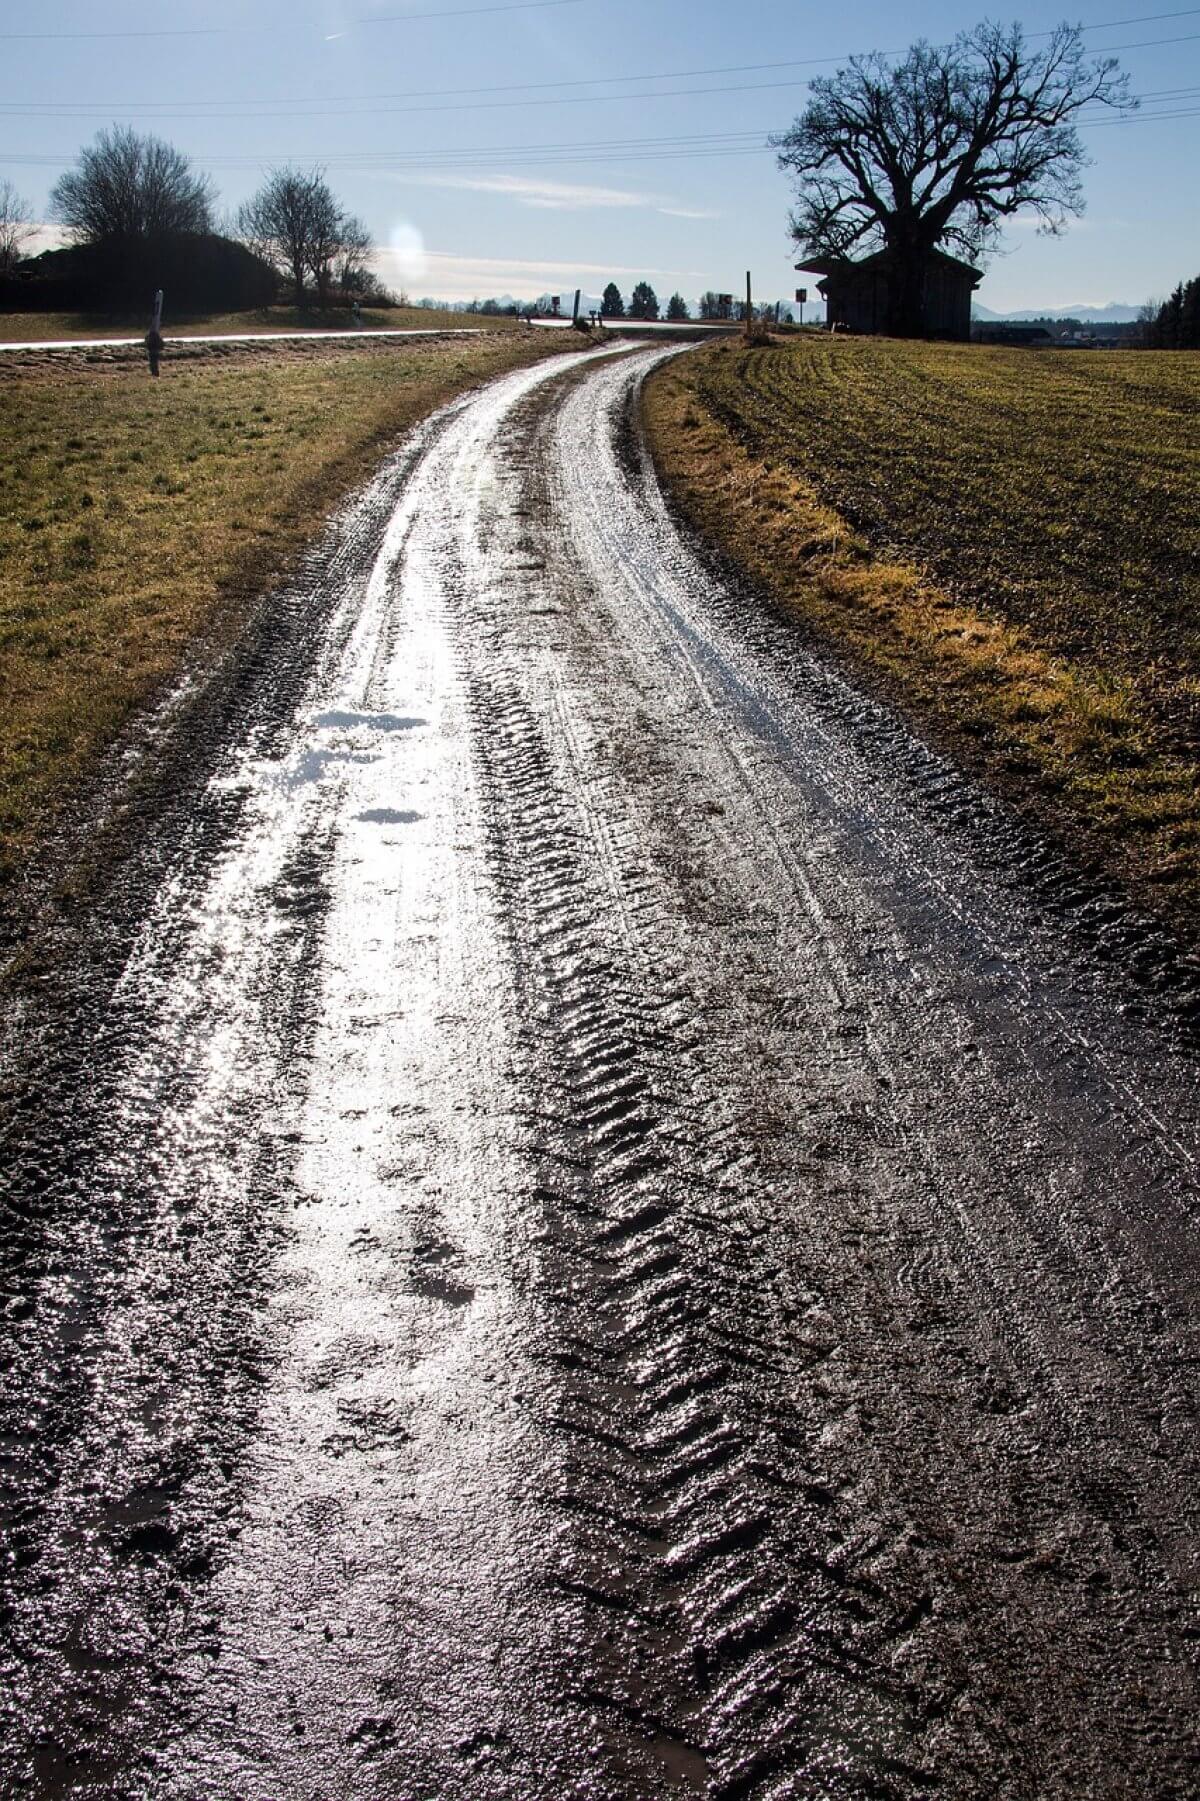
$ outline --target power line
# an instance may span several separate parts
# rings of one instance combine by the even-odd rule
[[[356,26],[373,26],[396,23],[405,23],[417,19],[437,19],[524,10],[534,10],[583,4],[583,0],[507,0],[506,4],[488,6],[459,8],[370,17],[357,17],[351,22]]]
[[[659,71],[640,74],[578,78],[544,82],[382,92],[373,94],[299,97],[289,104],[302,107],[328,102],[360,105],[364,101],[395,99],[438,99],[462,94],[470,104],[476,96],[492,93],[534,93],[553,89],[640,84],[647,81],[688,79],[723,74],[753,73],[843,64],[855,53],[848,52],[840,56],[785,60],[746,65],[726,65],[679,71]],[[156,103],[123,101],[89,102],[35,102],[26,104],[49,108],[58,116],[85,115],[95,111],[123,110],[145,116],[197,117],[212,116],[239,117],[243,114],[215,115],[200,113],[194,109],[225,106],[250,107],[258,102],[221,99],[208,101],[191,100],[169,107]],[[354,24],[389,23],[398,19],[462,16],[552,6],[581,4],[583,0],[515,0],[514,4],[459,9],[449,12],[389,15],[374,19],[355,19]],[[1200,15],[1200,7],[1134,19],[1114,20],[1082,27],[1088,31]],[[215,35],[227,28],[209,28],[195,32],[64,34],[68,36]],[[1106,52],[1196,40],[1183,37],[1145,41],[1137,44],[1104,47]],[[319,116],[264,111],[245,115],[250,117]],[[873,53],[887,57],[903,54],[892,49]],[[581,96],[583,100],[613,98],[609,96]],[[1034,38],[1053,35],[1050,31],[1030,34]],[[20,103],[0,102],[5,110]]]
[[[568,106],[769,91],[793,87],[793,83],[783,80],[774,82],[723,84],[702,87],[643,90],[635,94],[565,95],[550,97],[488,101],[470,100],[415,106],[387,106],[319,107],[311,110],[258,108],[252,111],[188,113],[179,108],[151,114],[142,111],[141,118],[167,117],[187,122],[255,120],[277,118],[316,119],[417,116],[468,111],[474,112]],[[27,107],[16,103],[0,103],[4,117],[87,118],[91,113],[108,112],[107,106],[68,114],[42,106]],[[1199,33],[1167,39],[1151,40],[1111,47],[1113,51],[1200,41]]]
[[[0,41],[18,42],[169,38],[266,33],[267,28],[234,27],[138,29],[134,30],[0,33]],[[350,23],[357,27],[425,20],[509,12],[517,10],[538,10],[584,4],[584,0],[504,0],[503,4],[370,17],[356,17]]]
[[[381,151],[314,156],[307,153],[196,156],[193,160],[201,167],[212,170],[258,168],[289,163],[379,175],[450,171],[496,170],[498,157],[513,167],[545,168],[619,163],[641,165],[670,161],[705,161],[744,156],[762,156],[770,150],[767,131],[738,134],[703,134],[699,141],[672,138],[638,141],[595,140],[568,145],[512,147],[502,146],[415,153]],[[1200,108],[1181,108],[1083,121],[1084,129],[1121,126],[1126,129],[1200,116]],[[74,153],[63,155],[0,152],[0,163],[26,167],[65,167],[74,160]]]
[[[19,42],[50,41],[54,42],[91,40],[169,38],[227,35],[228,28],[210,27],[206,28],[175,28],[109,31],[73,32],[0,33],[0,41]]]
[[[183,122],[246,121],[277,118],[316,119],[421,116],[447,113],[522,110],[656,99],[770,91],[794,87],[794,82],[780,81],[746,84],[721,84],[700,87],[642,90],[635,94],[568,95],[551,98],[469,101],[410,106],[362,106],[322,108],[304,111],[289,108],[227,113],[212,111],[188,116],[175,107],[161,114],[138,114],[142,118],[173,118]],[[15,103],[5,103],[4,117],[87,118],[89,113],[66,114],[37,107],[25,107]],[[107,108],[92,109],[92,114],[109,112]]]
[[[302,106],[333,102],[359,103],[373,100],[439,98],[460,95],[470,97],[494,93],[529,93],[554,88],[572,88],[607,85],[625,85],[655,80],[672,80],[723,74],[762,72],[833,64],[846,61],[844,56],[674,71],[662,71],[636,75],[606,76],[534,83],[505,83],[471,88],[459,87],[431,90],[406,90],[360,95],[317,95],[297,98],[292,104]],[[256,101],[233,100],[186,101],[169,108],[157,103],[135,102],[38,102],[33,104],[59,108],[65,112],[87,109],[153,111],[177,116],[184,108],[257,105]],[[0,106],[19,104],[0,102]]]
[[[1171,19],[1194,16],[1199,9],[1183,9],[1185,10],[1152,15],[1144,15],[1138,18],[1110,21],[1088,25],[1082,28],[1087,31],[1109,29],[1131,25],[1142,25],[1153,22],[1159,22]],[[1051,33],[1031,34],[1037,36],[1054,35]]]

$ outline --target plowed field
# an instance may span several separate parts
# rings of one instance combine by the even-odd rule
[[[1200,358],[1189,354],[1036,352],[809,336],[763,349],[718,346],[657,377],[649,402],[656,455],[685,513],[739,562],[890,684],[919,713],[932,718],[1048,811],[1074,825],[1148,897],[1181,915],[1194,899],[1200,874],[1200,822],[1195,801],[1200,694]]]

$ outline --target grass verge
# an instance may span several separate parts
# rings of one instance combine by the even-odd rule
[[[767,594],[995,783],[1116,874],[1131,891],[1195,940],[1200,884],[1200,797],[1196,785],[1200,708],[1200,519],[1194,505],[1200,462],[1197,400],[1200,358],[1188,355],[1040,353],[820,337],[754,350],[723,343],[666,366],[648,383],[644,404],[652,452],[680,513]]]
[[[330,508],[422,417],[470,386],[563,348],[555,338],[506,335],[319,353],[180,363],[156,383],[145,369],[77,366],[0,376],[0,688],[0,888],[8,887],[51,835],[65,800],[137,709],[161,694],[205,632],[236,631],[240,607],[259,593],[319,530]]]
[[[349,309],[343,306],[324,313],[288,306],[279,306],[237,313],[189,315],[173,319],[168,312],[163,328],[166,337],[357,329]],[[44,342],[58,339],[77,340],[145,335],[149,325],[148,314],[40,313],[0,312],[0,343]],[[361,327],[375,330],[480,328],[490,330],[518,330],[522,322],[513,318],[413,307],[363,309]]]

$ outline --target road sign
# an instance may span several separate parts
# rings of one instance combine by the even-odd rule
[[[807,301],[808,296],[808,292],[807,288],[798,288],[795,292],[795,298],[796,302],[802,305]]]

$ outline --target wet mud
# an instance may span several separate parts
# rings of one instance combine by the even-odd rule
[[[730,582],[673,525],[636,434],[638,384],[668,349],[588,356],[517,372],[438,414],[337,521],[197,713],[137,849],[15,992],[5,1036],[2,1791],[14,1795],[323,1801],[328,1797],[526,1798],[1191,1796],[1200,1786],[1197,1716],[1197,1095],[1191,979],[1167,951]]]

